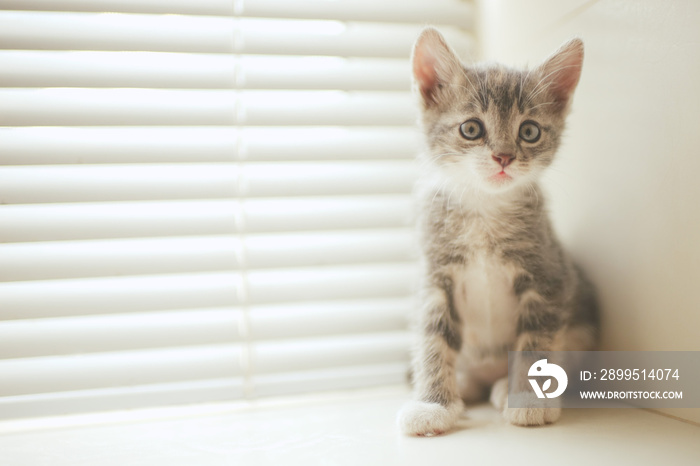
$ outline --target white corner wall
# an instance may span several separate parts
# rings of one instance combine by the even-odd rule
[[[693,0],[596,0],[481,0],[479,5],[483,58],[513,65],[536,65],[567,39],[579,35],[586,46],[583,73],[570,116],[568,130],[557,161],[545,178],[554,224],[565,244],[598,285],[603,311],[603,350],[700,350],[700,2]],[[674,413],[700,422],[700,409]]]

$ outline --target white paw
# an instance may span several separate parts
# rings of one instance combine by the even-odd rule
[[[520,408],[512,408],[506,407],[503,412],[504,418],[511,424],[519,426],[540,426],[553,423],[558,420],[561,414],[561,408],[540,408],[536,407]]]
[[[439,404],[416,401],[408,402],[400,411],[397,420],[400,429],[407,435],[424,436],[430,436],[439,435],[446,432],[452,428],[462,411],[463,407],[460,403],[455,403],[449,407],[445,407]]]
[[[494,384],[491,389],[490,400],[491,404],[497,409],[503,411],[507,404],[508,392],[508,381],[507,377],[498,380]]]

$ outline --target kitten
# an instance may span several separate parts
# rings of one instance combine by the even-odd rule
[[[559,408],[508,408],[507,351],[580,351],[594,349],[598,338],[596,301],[591,286],[563,251],[551,227],[537,179],[541,172],[552,162],[564,128],[566,114],[582,68],[583,43],[573,38],[535,70],[521,71],[494,64],[474,66],[463,65],[438,31],[427,27],[418,38],[413,53],[414,84],[421,100],[422,124],[428,149],[422,161],[423,175],[418,186],[424,266],[420,315],[420,339],[414,363],[415,400],[407,404],[398,415],[399,426],[406,434],[430,436],[446,432],[456,423],[465,403],[489,398],[511,424],[532,426],[555,422],[561,413]]]

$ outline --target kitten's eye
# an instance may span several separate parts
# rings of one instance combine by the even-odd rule
[[[468,140],[475,140],[480,138],[483,136],[484,132],[483,124],[479,120],[475,119],[470,119],[460,125],[460,132],[463,137]]]
[[[541,133],[539,126],[534,122],[530,121],[526,121],[521,124],[519,131],[519,137],[525,141],[531,143],[537,142],[539,140]]]

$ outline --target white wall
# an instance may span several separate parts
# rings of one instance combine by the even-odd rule
[[[483,58],[501,61],[513,65],[536,64],[554,50],[565,40],[575,35],[584,39],[586,51],[582,77],[575,99],[568,132],[558,158],[545,180],[555,225],[570,250],[591,274],[600,291],[603,313],[603,350],[700,350],[700,2],[693,0],[599,0],[481,0],[480,5]],[[700,412],[675,413],[700,421]]]

